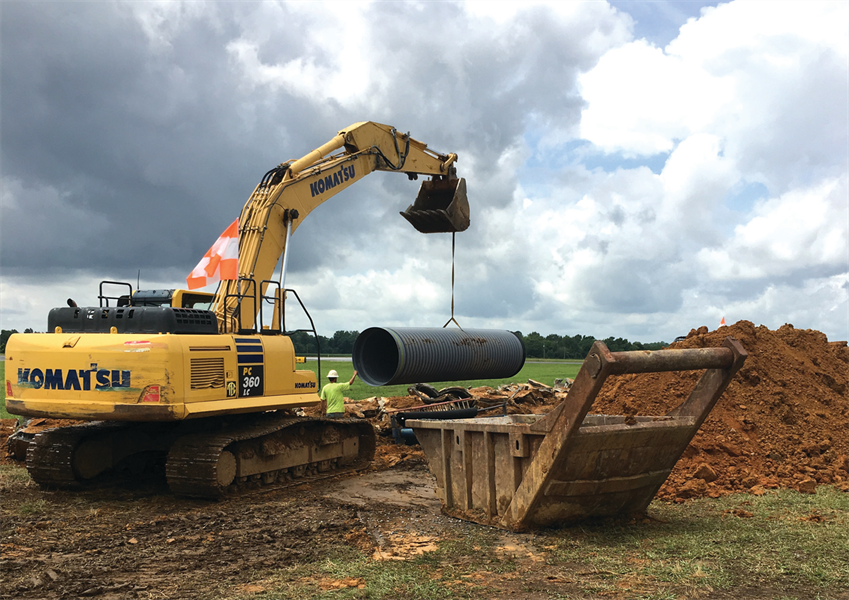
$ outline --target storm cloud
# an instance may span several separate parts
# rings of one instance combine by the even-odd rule
[[[72,295],[82,304],[96,304],[97,281],[141,279],[142,287],[177,287],[241,207],[266,170],[310,151],[353,122],[371,120],[392,125],[439,151],[459,154],[458,173],[467,178],[473,226],[456,238],[456,317],[463,325],[666,341],[699,325],[747,319],[776,328],[785,322],[824,331],[833,339],[849,338],[849,244],[847,122],[849,55],[846,5],[832,2],[790,3],[411,3],[35,3],[13,2],[3,4],[0,22],[0,152],[2,160],[0,231],[0,322],[4,328],[44,327],[47,310]],[[377,325],[441,326],[451,314],[451,236],[418,234],[398,215],[415,197],[418,184],[398,175],[377,173],[318,207],[293,237],[289,281],[305,299],[322,334]]]

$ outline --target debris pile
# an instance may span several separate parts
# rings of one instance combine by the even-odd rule
[[[488,387],[473,388],[469,390],[481,406],[486,406],[507,403],[506,414],[536,414],[545,413],[565,399],[572,380],[567,379],[565,386],[562,382],[553,387],[537,381],[530,379],[526,384],[519,384],[513,383],[500,386],[496,389]]]

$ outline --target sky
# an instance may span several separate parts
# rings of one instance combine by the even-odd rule
[[[695,328],[746,320],[775,329],[786,323],[824,332],[830,340],[849,340],[849,4],[841,1],[782,2],[488,2],[2,2],[0,20],[0,327],[44,331],[49,309],[72,297],[81,305],[96,305],[100,280],[140,282],[142,289],[185,288],[185,277],[234,218],[267,169],[308,153],[354,122],[370,120],[394,126],[442,153],[456,152],[458,174],[467,180],[472,227],[456,236],[454,316],[461,326],[666,342]],[[376,172],[315,209],[293,236],[286,284],[299,292],[322,335],[377,326],[441,327],[451,316],[451,235],[418,233],[397,213],[413,202],[419,185],[398,174]]]

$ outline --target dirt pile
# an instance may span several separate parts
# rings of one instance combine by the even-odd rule
[[[849,401],[846,396],[849,373],[849,350],[845,342],[829,342],[823,333],[812,330],[798,330],[787,324],[776,331],[744,321],[710,332],[705,327],[691,331],[686,339],[670,346],[674,348],[719,347],[727,335],[737,338],[750,355],[695,437],[657,496],[668,499],[681,499],[699,496],[717,496],[743,490],[761,494],[767,488],[791,488],[811,492],[820,484],[837,483],[847,487],[847,455],[849,451]],[[628,375],[610,378],[592,408],[592,413],[662,415],[684,401],[700,376],[699,372]]]
[[[7,441],[10,435],[14,434],[16,423],[17,423],[16,419],[0,419],[0,464],[15,464],[16,458],[10,451],[8,447]]]

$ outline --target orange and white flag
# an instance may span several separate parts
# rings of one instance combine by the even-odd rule
[[[720,326],[725,326],[726,324],[725,317],[723,316],[720,322]]]
[[[204,256],[187,278],[187,285],[189,290],[200,288],[224,280],[238,280],[238,219],[236,219],[222,234]]]

